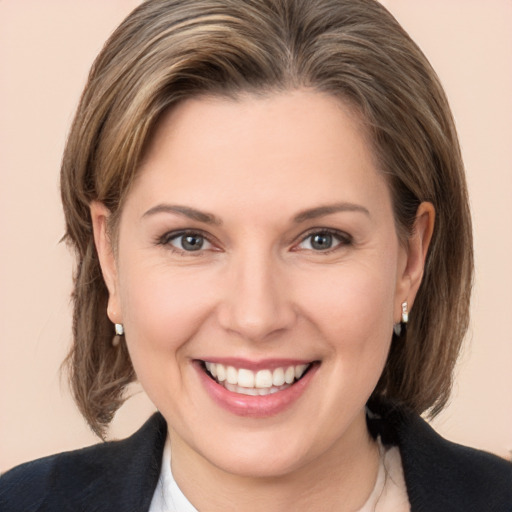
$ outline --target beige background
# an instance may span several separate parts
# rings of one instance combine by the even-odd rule
[[[26,460],[96,442],[69,399],[65,378],[59,377],[59,366],[67,350],[70,337],[69,291],[72,260],[59,240],[64,231],[58,189],[58,170],[65,137],[91,62],[112,30],[139,1],[135,0],[0,0],[0,471]],[[512,4],[511,0],[389,0],[383,1],[424,50],[438,72],[450,98],[458,126],[466,163],[474,218],[477,268],[472,327],[461,363],[451,405],[435,422],[436,428],[448,438],[508,456],[512,446],[512,336],[509,324],[512,314]],[[113,424],[112,437],[126,436],[142,423],[153,408],[140,392],[123,407]]]

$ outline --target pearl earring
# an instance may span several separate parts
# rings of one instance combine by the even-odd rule
[[[394,324],[393,328],[395,336],[400,336],[402,332],[402,329],[405,328],[405,327],[408,322],[409,317],[408,312],[408,305],[407,301],[404,301],[401,305],[402,311],[401,318],[401,322]]]
[[[402,310],[402,316],[401,316],[403,325],[408,323],[408,305],[407,301],[405,301],[401,304]]]
[[[121,336],[125,335],[124,334],[124,328],[123,324],[117,323],[115,323],[115,335],[112,340],[112,346],[117,347],[119,344],[121,340]]]

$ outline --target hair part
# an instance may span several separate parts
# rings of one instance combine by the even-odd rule
[[[111,212],[109,232],[115,240],[116,226],[124,201],[136,176],[147,145],[163,114],[179,102],[200,95],[237,96],[242,93],[262,94],[306,88],[328,93],[357,108],[367,129],[380,170],[386,177],[390,187],[398,236],[405,243],[412,232],[418,206],[423,200],[432,202],[436,210],[436,223],[426,263],[424,275],[405,334],[394,336],[387,363],[374,393],[396,400],[420,413],[428,410],[433,416],[445,405],[450,393],[453,369],[468,322],[473,265],[471,224],[463,166],[453,119],[439,80],[422,52],[386,9],[374,0],[170,0],[148,0],[135,9],[111,36],[94,63],[71,128],[61,167],[61,190],[66,222],[66,239],[76,252],[77,264],[74,279],[73,345],[67,359],[73,394],[78,407],[94,432],[103,437],[113,416],[123,402],[125,387],[136,378],[125,344],[112,348],[113,327],[106,313],[108,297],[94,243],[89,207],[92,200],[104,203]]]

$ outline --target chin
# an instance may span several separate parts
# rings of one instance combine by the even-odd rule
[[[280,478],[291,474],[297,471],[306,465],[309,461],[296,453],[286,453],[290,450],[281,451],[274,448],[270,453],[262,450],[255,450],[251,453],[244,451],[235,451],[231,454],[227,454],[210,461],[218,468],[227,473],[241,477],[250,478],[258,478],[262,479],[269,478]]]
[[[221,439],[218,436],[205,446],[196,448],[213,466],[227,473],[241,477],[252,478],[274,478],[287,476],[305,467],[321,453],[314,454],[320,447],[319,443],[309,442],[304,432],[290,432],[290,428],[273,431],[261,432],[256,431],[234,434]]]

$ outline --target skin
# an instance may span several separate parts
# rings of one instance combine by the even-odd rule
[[[234,99],[204,97],[187,100],[166,114],[153,137],[136,182],[129,193],[121,215],[115,252],[105,231],[109,212],[101,203],[92,203],[91,210],[97,247],[110,296],[108,311],[111,321],[124,323],[126,341],[139,381],[168,422],[172,448],[172,473],[185,494],[199,510],[354,510],[363,505],[374,486],[378,465],[378,451],[365,426],[365,405],[383,370],[391,341],[393,324],[399,321],[404,299],[412,306],[421,278],[434,220],[433,206],[425,202],[419,207],[414,234],[406,245],[397,239],[388,185],[380,174],[359,116],[336,98],[317,92],[301,90],[264,96],[247,95]],[[320,362],[317,369],[301,396],[282,412],[265,418],[240,416],[218,406],[206,392],[193,361],[237,357],[252,360],[294,358]],[[178,205],[213,214],[219,222],[212,224],[155,206]],[[186,228],[206,237],[201,250],[186,252],[177,233]],[[346,207],[339,211],[296,219],[302,211],[343,203]],[[311,233],[334,232],[329,249],[313,247]]]

